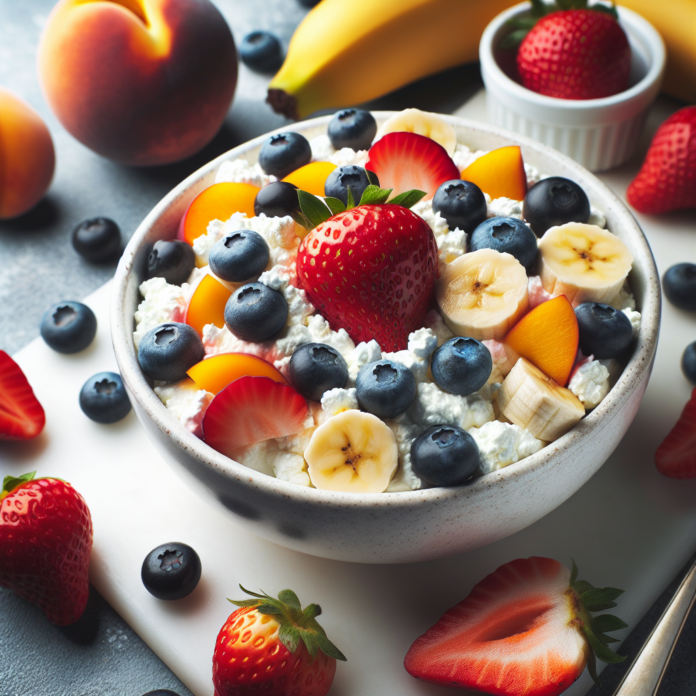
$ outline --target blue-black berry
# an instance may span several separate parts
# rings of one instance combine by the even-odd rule
[[[113,372],[102,372],[94,375],[84,383],[79,396],[79,405],[84,414],[93,421],[104,424],[114,423],[123,419],[131,411],[131,405],[120,375]]]
[[[277,181],[268,184],[259,190],[256,196],[254,206],[254,212],[256,216],[263,214],[269,217],[277,217],[292,216],[300,209],[297,186],[289,182]]]
[[[259,153],[259,164],[267,174],[276,176],[277,178],[282,179],[293,171],[311,162],[312,153],[309,141],[299,133],[291,131],[271,136],[262,146]]]
[[[176,322],[169,322],[150,329],[141,339],[138,349],[138,357],[139,363],[144,373],[153,379],[163,381],[178,381],[186,377],[187,370],[202,360],[204,356],[204,348],[199,334],[189,325]]]
[[[335,149],[350,148],[354,150],[366,150],[370,148],[377,132],[377,124],[375,119],[369,111],[353,108],[338,111],[329,123],[328,134],[330,141]]]
[[[227,326],[235,335],[242,340],[250,342],[261,342],[271,339],[285,326],[288,315],[288,308],[286,300],[282,294],[259,282],[252,282],[243,286],[233,293],[226,305],[224,313],[224,319]]]
[[[268,245],[262,236],[253,230],[241,229],[227,234],[215,243],[209,254],[209,265],[214,274],[223,280],[236,283],[244,282],[261,274],[269,263],[270,253]]]
[[[275,72],[283,62],[283,53],[281,43],[275,35],[267,31],[260,30],[251,32],[244,37],[239,47],[240,58],[245,65],[251,69],[260,72]]]
[[[58,352],[68,354],[79,352],[88,346],[95,337],[97,328],[97,318],[91,309],[82,303],[74,301],[66,301],[52,305],[44,314],[41,321],[40,330],[41,336],[49,347]]]
[[[349,165],[334,169],[325,181],[325,196],[330,197],[337,198],[347,205],[348,189],[350,189],[354,203],[357,207],[365,190],[372,183],[368,178],[367,173],[365,169],[356,165]],[[378,181],[373,173],[374,185],[378,185]]]
[[[563,177],[549,177],[541,180],[529,189],[525,197],[523,205],[523,216],[535,234],[540,238],[549,228],[572,222],[587,223],[590,215],[590,202],[584,190],[575,182]]]
[[[179,285],[187,281],[196,264],[193,248],[187,242],[176,240],[158,240],[154,245],[148,256],[147,271],[147,278],[162,277],[168,284]]]
[[[348,378],[348,366],[342,355],[333,347],[325,344],[317,343],[309,343],[301,346],[293,353],[288,366],[288,373],[291,383],[302,396],[313,401],[320,401],[324,393],[331,389],[344,387]]]
[[[528,275],[532,274],[537,257],[538,249],[536,236],[524,222],[516,218],[508,217],[494,217],[486,220],[477,226],[470,238],[468,251],[475,251],[485,248],[493,249],[501,253],[508,253],[515,257],[527,271]]]
[[[425,430],[411,445],[411,462],[414,473],[432,486],[451,486],[463,484],[476,472],[480,462],[480,453],[474,438],[467,432],[457,427],[448,425],[436,425]]]
[[[394,418],[406,411],[412,403],[416,395],[416,383],[414,375],[408,368],[401,364],[387,359],[383,359],[363,366],[358,373],[356,381],[357,396],[360,408],[380,418]]]
[[[595,359],[607,359],[617,357],[631,342],[633,332],[631,322],[623,312],[605,304],[593,302],[587,302],[578,306],[575,310],[579,331],[579,344],[582,351],[586,356],[593,355]]]
[[[470,234],[487,218],[487,204],[483,193],[480,188],[471,182],[462,180],[451,180],[441,184],[433,197],[432,206],[434,212],[438,212],[446,221],[450,229],[458,228]]]
[[[193,548],[180,542],[172,542],[160,546],[152,550],[146,557],[142,565],[141,574],[142,581],[146,589],[156,598],[164,600],[176,600],[188,596],[196,587],[200,579],[202,570],[200,558]]]
[[[680,309],[693,312],[696,311],[696,264],[690,263],[680,263],[670,267],[663,276],[663,288],[666,296],[670,303]]]
[[[688,345],[684,351],[681,363],[683,373],[689,381],[696,385],[696,341]]]
[[[492,358],[489,349],[476,339],[465,337],[456,337],[449,340],[436,350],[432,358],[431,366],[433,377],[437,385],[448,392],[462,396],[470,395],[482,388],[486,383],[492,371]]]
[[[121,234],[118,225],[111,219],[100,217],[83,221],[72,232],[72,244],[77,253],[90,262],[98,263],[113,260],[121,253]]]

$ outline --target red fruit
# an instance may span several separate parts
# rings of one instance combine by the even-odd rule
[[[425,200],[431,199],[441,184],[447,181],[460,178],[460,172],[443,147],[432,139],[411,132],[393,132],[385,135],[372,146],[368,153],[369,158],[364,168],[377,174],[382,189],[393,189],[393,196],[415,189],[426,192]]]
[[[309,412],[306,400],[291,387],[266,377],[246,376],[235,380],[215,396],[208,407],[202,423],[203,436],[207,444],[228,457],[235,458],[240,449],[261,441],[295,434],[306,429]]]
[[[33,473],[16,478],[7,475],[0,496],[0,586],[12,590],[19,596],[38,606],[50,622],[60,626],[74,623],[86,609],[89,592],[88,572],[93,530],[90,512],[84,499],[69,483],[53,478],[34,479]]]
[[[673,210],[696,207],[696,106],[683,108],[672,115],[657,130],[640,171],[627,189],[627,200],[638,211],[648,214],[658,214]]]
[[[43,430],[45,423],[45,413],[41,405],[36,398],[33,391],[20,367],[5,351],[0,350],[0,440],[30,439],[39,435]]]
[[[572,572],[556,561],[548,558],[533,557],[513,561],[503,565],[476,585],[467,598],[445,613],[437,623],[413,643],[405,658],[405,668],[413,677],[445,686],[455,686],[502,696],[555,696],[563,692],[579,677],[587,664],[596,681],[595,656],[606,662],[619,662],[624,660],[605,645],[615,640],[603,634],[626,627],[626,623],[611,615],[592,616],[589,612],[600,611],[616,606],[613,600],[623,592],[612,588],[593,588],[587,581],[576,581],[577,569],[574,563]]]
[[[523,85],[534,92],[553,97],[567,99],[592,99],[606,97],[623,91],[627,88],[631,59],[631,49],[625,33],[617,21],[607,13],[589,9],[571,9],[551,13],[539,20],[522,41],[517,56],[517,66]]]
[[[242,589],[257,599],[230,602],[241,607],[231,614],[218,635],[213,657],[213,681],[216,696],[245,696],[255,694],[268,694],[274,696],[324,696],[332,685],[336,668],[336,659],[345,660],[344,656],[329,640],[315,617],[321,614],[321,608],[315,604],[308,605],[303,612],[298,597],[290,590],[281,591],[277,600],[265,594],[261,595]]]
[[[660,445],[655,454],[655,462],[658,470],[661,474],[673,478],[684,479],[696,477],[696,390],[695,388],[678,421]]]
[[[300,245],[297,258],[298,278],[310,301],[328,321],[332,329],[344,328],[356,343],[375,339],[384,351],[397,351],[406,348],[408,335],[422,325],[433,296],[438,264],[437,246],[431,229],[423,219],[408,209],[400,206],[387,204],[360,206],[335,215],[311,231]],[[396,133],[388,135],[414,135],[409,133]]]

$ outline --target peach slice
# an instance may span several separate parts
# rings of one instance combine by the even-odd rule
[[[213,323],[220,328],[225,327],[224,318],[224,311],[227,301],[232,294],[229,289],[212,275],[206,274],[198,284],[188,304],[184,321],[202,335],[202,331],[205,325]]]
[[[579,336],[578,324],[572,305],[565,296],[561,295],[539,305],[520,320],[505,337],[505,345],[520,356],[525,358],[563,387],[567,384],[577,355]]]
[[[244,213],[249,217],[254,217],[254,202],[259,188],[250,184],[242,183],[223,182],[211,185],[200,193],[190,204],[181,221],[179,237],[190,244],[198,237],[206,233],[208,223],[215,219],[225,222],[235,213],[239,212]]]
[[[288,384],[287,380],[273,365],[254,355],[243,353],[222,353],[203,360],[189,369],[187,373],[200,389],[216,394],[223,390],[227,385],[239,378],[247,376],[267,377],[281,384]]]
[[[316,196],[325,196],[325,182],[328,177],[337,167],[334,163],[323,162],[313,162],[303,166],[288,175],[282,180],[293,184],[302,190],[309,192]]]
[[[467,167],[461,174],[461,178],[475,184],[493,199],[503,197],[521,201],[527,193],[527,179],[520,146],[506,146],[492,151],[480,157]]]

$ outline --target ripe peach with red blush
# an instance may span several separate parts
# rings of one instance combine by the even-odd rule
[[[0,87],[0,219],[12,218],[27,212],[43,197],[51,182],[55,164],[55,151],[49,131],[42,119],[30,106],[10,91]]]
[[[159,165],[181,160],[196,153],[213,138],[221,126],[228,111],[237,83],[237,58],[232,35],[223,17],[209,0],[60,0],[50,15],[39,46],[39,72],[47,101],[65,128],[82,143],[104,157],[129,165]]]

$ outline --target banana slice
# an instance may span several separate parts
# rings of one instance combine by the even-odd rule
[[[608,303],[617,295],[632,267],[633,257],[626,245],[612,233],[595,225],[570,222],[564,225],[550,228],[542,237],[539,246],[541,265],[540,277],[544,289],[554,297],[564,295],[575,306],[588,301]]]
[[[491,249],[481,249],[463,255],[447,265],[436,286],[437,300],[446,323],[456,335],[472,337],[479,340],[502,340],[509,330],[528,309],[527,275],[524,268],[514,256]]]
[[[379,129],[376,136],[376,140],[389,133],[396,132],[410,132],[428,137],[443,146],[450,156],[455,152],[457,141],[456,133],[453,126],[436,114],[419,110],[415,108],[408,108],[396,114],[387,120]]]
[[[571,429],[585,415],[585,408],[576,396],[569,390],[561,386],[524,358],[520,358],[503,382],[497,396],[498,405],[502,414],[513,423],[531,432],[536,438],[549,442],[556,440]]]
[[[356,410],[349,410],[332,417],[315,430],[304,454],[312,484],[319,489],[355,493],[379,493],[385,491],[396,471],[398,460],[397,444],[392,430],[376,416]]]

